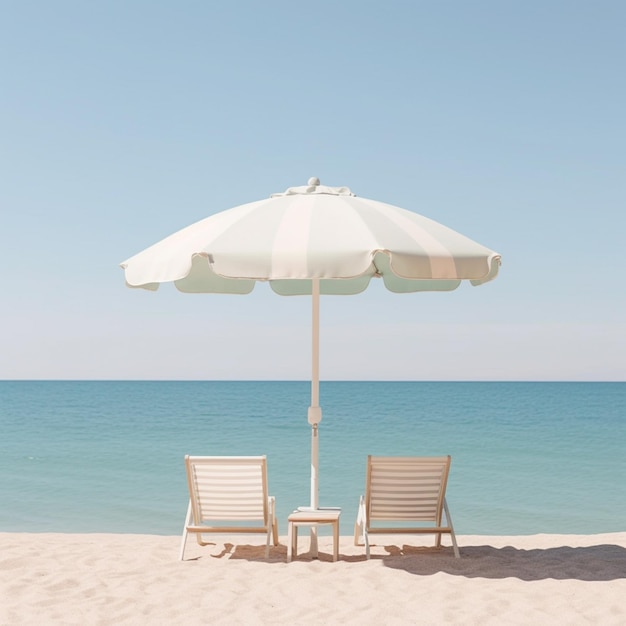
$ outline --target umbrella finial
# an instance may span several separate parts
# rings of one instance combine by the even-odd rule
[[[271,198],[284,196],[297,195],[318,195],[355,196],[347,187],[329,187],[321,184],[318,177],[310,177],[306,186],[301,186],[288,188],[285,192],[272,194]]]

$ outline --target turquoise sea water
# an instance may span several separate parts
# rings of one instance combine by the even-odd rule
[[[310,389],[307,382],[92,382],[0,381],[0,531],[121,532],[177,534],[182,530],[187,500],[183,455],[267,455],[271,493],[276,496],[281,533],[286,533],[286,517],[295,506],[310,504],[310,430],[306,418]],[[320,505],[342,506],[342,534],[350,534],[364,485],[366,455],[453,455],[447,498],[458,534],[588,533],[626,531],[626,383],[392,382],[321,382],[320,401],[324,412],[320,430]]]

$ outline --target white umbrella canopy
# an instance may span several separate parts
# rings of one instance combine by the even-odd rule
[[[318,179],[312,178],[307,186],[290,188],[267,199],[242,205],[213,215],[173,234],[122,263],[129,286],[156,289],[161,282],[173,282],[180,291],[212,293],[250,293],[256,281],[269,281],[273,290],[282,295],[312,294],[312,279],[319,279],[321,294],[356,294],[366,289],[372,277],[382,277],[386,287],[392,292],[444,291],[456,289],[463,279],[478,285],[495,278],[500,264],[500,255],[456,232],[419,214],[384,203],[357,197],[346,187],[335,188],[320,185]]]
[[[279,295],[312,295],[312,387],[308,420],[312,427],[311,508],[318,508],[318,425],[321,420],[319,402],[319,294],[355,294],[365,290],[373,277],[382,279],[388,290],[399,293],[455,290],[463,280],[477,286],[496,278],[500,264],[499,254],[432,220],[399,207],[355,196],[347,187],[322,186],[317,178],[311,178],[306,186],[294,187],[265,199],[249,203],[212,215],[173,234],[122,263],[128,286],[156,290],[160,283],[173,282],[181,292],[249,294],[257,281],[267,282]]]

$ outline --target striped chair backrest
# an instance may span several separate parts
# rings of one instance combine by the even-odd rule
[[[255,520],[268,522],[268,494],[266,456],[257,457],[186,457],[188,481],[195,523],[200,524],[209,520]]]
[[[450,456],[440,457],[382,457],[368,456],[366,490],[366,504],[369,521],[396,521],[435,522],[438,526],[441,522],[443,503],[450,464]]]

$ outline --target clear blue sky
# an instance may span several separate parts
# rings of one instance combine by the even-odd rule
[[[449,1],[226,2],[131,0],[101,2],[4,0],[0,22],[0,378],[308,379],[310,375],[309,298],[281,298],[261,284],[251,296],[186,295],[166,284],[156,293],[126,289],[119,263],[159,239],[211,213],[265,197],[316,176],[325,184],[350,187],[355,194],[409,208],[441,222],[503,254],[503,266],[496,282],[447,294],[393,295],[377,284],[360,296],[322,298],[321,379],[498,380],[626,380],[626,268],[624,240],[626,229],[626,2],[605,0]]]

